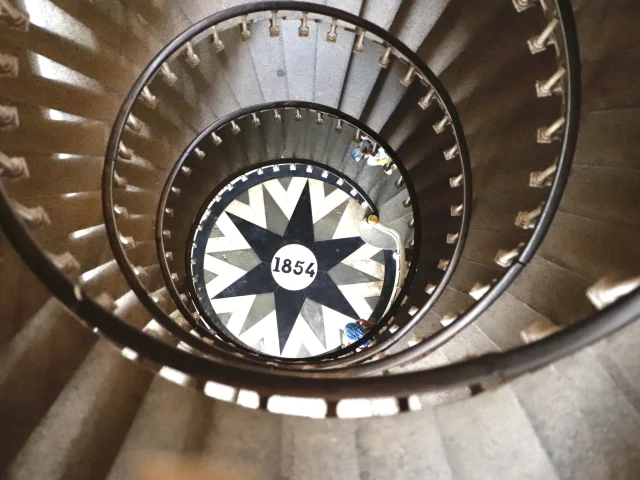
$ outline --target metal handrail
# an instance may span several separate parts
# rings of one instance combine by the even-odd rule
[[[567,48],[567,123],[564,134],[562,149],[555,177],[548,200],[537,224],[519,259],[507,270],[505,274],[480,301],[473,305],[452,324],[433,335],[428,339],[391,357],[374,361],[350,370],[355,373],[365,375],[377,371],[374,364],[386,369],[405,364],[417,358],[421,358],[448,341],[470,324],[502,293],[515,278],[539,246],[548,228],[559,203],[570,169],[577,138],[580,104],[580,64],[576,30],[569,0],[557,0],[558,10],[564,41]],[[415,315],[390,338],[365,350],[341,363],[343,365],[360,361],[362,357],[369,358],[386,349],[419,322],[434,303],[429,300]],[[460,129],[456,128],[459,124],[459,119],[450,99],[446,96],[441,100],[452,118],[453,129],[459,145],[461,158],[468,158],[468,151]],[[406,51],[401,52],[420,68],[424,64],[410,50],[403,46]],[[469,221],[470,209],[466,207],[463,212],[463,224]],[[470,185],[465,181],[465,200],[470,200]],[[433,294],[441,294],[446,285],[441,283]],[[461,255],[461,248],[455,251],[452,260],[458,260]],[[274,9],[286,8],[279,2],[274,2]],[[378,26],[373,28],[374,34],[380,35]],[[437,88],[439,81],[431,82],[427,75],[428,80]],[[453,271],[449,269],[445,274],[453,275]],[[315,8],[306,3],[304,7]],[[298,5],[289,3],[290,8]],[[139,84],[140,89],[145,84]]]
[[[360,130],[366,135],[377,140],[380,146],[386,151],[401,174],[410,197],[415,216],[419,216],[417,196],[402,161],[391,147],[364,123],[334,108],[306,101],[281,101],[262,104],[244,108],[219,120],[201,132],[187,147],[174,166],[165,184],[160,200],[156,222],[156,239],[159,260],[168,290],[173,299],[180,301],[179,294],[171,282],[169,268],[165,258],[164,241],[161,234],[163,230],[163,213],[172,183],[186,160],[202,140],[212,133],[235,119],[258,112],[272,109],[295,108],[315,110],[340,119]],[[362,339],[340,349],[339,353],[343,358],[335,359],[335,350],[304,359],[286,359],[263,354],[258,356],[280,363],[308,365],[310,360],[322,360],[319,368],[331,368],[347,362],[356,363],[370,357],[370,349],[356,352],[360,346],[376,336],[387,322],[383,319]],[[443,292],[459,260],[467,234],[470,217],[468,212],[462,221],[457,243],[449,267],[429,300],[428,304],[433,305]],[[409,268],[401,293],[389,310],[396,311],[404,295],[411,286],[416,268]],[[471,196],[470,180],[464,182],[463,201],[466,213],[470,210]],[[470,165],[467,156],[461,156],[461,169],[465,179],[470,178]],[[415,230],[414,237],[418,240],[414,249],[415,258],[419,257],[419,242],[421,230],[419,223]],[[376,344],[377,349],[385,345],[390,346],[398,340],[401,335],[396,335],[391,339],[386,339]],[[408,332],[420,319],[412,319],[404,330]],[[177,302],[178,309],[185,315],[186,306]],[[205,208],[204,204],[197,216],[202,216]],[[209,200],[215,196],[215,192],[211,192]],[[130,277],[137,282],[137,276]],[[331,167],[322,165],[326,170]],[[257,353],[251,349],[252,355]]]
[[[193,26],[174,39],[162,52],[155,57],[137,80],[123,104],[114,125],[109,142],[103,175],[103,208],[109,239],[115,257],[131,287],[144,305],[149,309],[161,324],[184,342],[214,355],[211,345],[187,333],[175,324],[152,300],[133,272],[118,238],[116,220],[113,209],[108,207],[113,201],[113,184],[111,180],[114,170],[119,139],[132,105],[149,80],[165,61],[181,48],[185,43],[211,26],[223,21],[253,12],[266,10],[264,4],[247,4],[215,14]],[[462,227],[452,258],[440,284],[427,303],[430,307],[444,291],[445,287],[444,283],[448,282],[461,255],[470,221],[471,201],[471,175],[466,144],[460,121],[454,106],[446,91],[435,76],[411,50],[378,26],[343,11],[324,6],[299,2],[272,2],[267,10],[297,10],[323,14],[329,17],[342,19],[376,35],[415,65],[420,73],[437,93],[439,105],[451,119],[452,126],[462,164],[465,181],[463,187],[463,212],[461,221]],[[379,322],[364,338],[340,350],[341,355],[350,354],[380,331],[384,326],[384,322]],[[393,336],[377,344],[378,348],[390,346],[412,327],[419,322],[422,316],[414,316],[403,328]],[[371,356],[371,348],[349,356],[349,362],[359,362]],[[339,358],[331,362],[326,362],[327,367],[346,363],[347,359]],[[416,222],[415,237],[419,239],[420,229],[420,222]],[[411,278],[407,278],[406,285],[412,285]],[[419,243],[415,249],[416,257],[419,253]],[[398,169],[403,165],[398,162]],[[231,356],[230,361],[237,360]],[[409,184],[407,190],[412,191]]]
[[[182,167],[195,149],[210,134],[221,129],[240,118],[265,111],[274,110],[281,110],[285,108],[295,108],[318,112],[337,118],[348,124],[352,124],[355,128],[371,133],[367,126],[335,109],[311,102],[293,101],[278,101],[246,107],[232,113],[218,120],[198,134],[181,155],[169,174],[160,197],[156,218],[156,243],[161,270],[169,293],[180,312],[191,325],[200,333],[208,337],[216,337],[207,330],[197,325],[196,319],[182,300],[171,278],[171,274],[166,257],[166,251],[163,237],[159,233],[164,230],[164,213],[172,186]],[[218,188],[210,193],[196,216],[198,218],[202,216],[206,205],[217,194]],[[248,350],[229,336],[225,335],[227,339],[242,348],[252,353],[271,359],[275,357],[252,350]],[[287,161],[287,159],[279,159],[247,167],[252,169],[267,165],[275,162],[280,163]],[[370,205],[374,204],[355,182],[349,181],[367,200]],[[344,176],[327,165],[318,165],[339,176]],[[306,160],[298,158],[290,160],[292,161],[312,164],[315,164]],[[234,172],[233,177],[241,176],[245,171]],[[296,362],[296,359],[282,359],[289,362]],[[193,225],[190,237],[194,234],[195,225]],[[227,182],[221,181],[219,187],[221,188]],[[192,302],[194,297],[194,292],[191,290]],[[188,266],[189,259],[185,260]]]
[[[386,315],[394,301],[396,299],[401,297],[402,286],[400,282],[405,278],[407,273],[404,240],[400,234],[394,229],[380,222],[378,216],[374,214],[370,214],[363,222],[372,228],[392,238],[396,246],[397,256],[397,265],[394,282],[394,294],[392,298],[384,311],[383,316]]]
[[[11,209],[4,185],[0,189],[0,221],[8,237],[26,264],[71,311],[94,326],[117,343],[133,345],[140,355],[171,366],[193,376],[215,380],[241,388],[258,390],[262,396],[281,394],[327,398],[332,401],[348,398],[390,396],[405,398],[412,393],[514,376],[544,365],[576,351],[620,329],[635,319],[640,311],[640,293],[629,294],[606,309],[543,340],[502,353],[489,355],[435,369],[401,374],[367,378],[327,378],[317,373],[298,374],[258,371],[248,366],[232,367],[219,360],[199,357],[171,347],[127,324],[84,295],[82,289],[66,277],[41,250],[30,233]],[[538,247],[550,223],[566,181],[574,151],[578,125],[580,96],[579,61],[576,33],[570,6],[567,0],[557,0],[563,33],[567,45],[568,57],[567,126],[565,130],[561,156],[550,199],[530,241],[518,260],[501,280],[463,318],[468,322],[454,322],[458,331],[471,322],[499,296],[520,272]],[[272,8],[285,8],[293,6],[288,2],[273,2]],[[123,107],[131,107],[134,97],[129,96]],[[210,18],[194,27],[205,29]],[[162,61],[156,59],[150,67],[159,67]],[[321,7],[302,3],[309,10]],[[341,372],[342,376],[351,374],[351,369]],[[382,360],[371,363],[387,366]],[[233,9],[234,13],[245,11],[240,8]],[[144,82],[138,81],[137,86],[142,88]],[[110,161],[115,160],[111,149]],[[121,127],[125,118],[119,117]]]
[[[60,271],[38,246],[33,236],[13,212],[4,186],[0,184],[0,223],[21,257],[33,272],[70,311],[86,321],[116,343],[135,345],[139,355],[149,359],[162,359],[161,364],[165,364],[195,378],[215,381],[238,388],[257,392],[260,397],[260,406],[266,406],[268,398],[273,395],[285,395],[316,398],[320,397],[333,404],[345,398],[367,398],[396,397],[401,408],[407,410],[409,396],[418,392],[427,392],[463,385],[480,384],[487,381],[510,378],[541,367],[579,350],[621,329],[640,316],[640,290],[628,294],[601,311],[542,340],[501,353],[485,355],[465,361],[432,369],[384,376],[353,378],[328,378],[317,373],[297,374],[282,374],[276,370],[268,372],[257,372],[247,366],[237,367],[225,365],[218,360],[196,356],[182,350],[174,348],[126,323],[91,299],[86,297],[79,286],[75,284]]]
[[[211,16],[194,25],[173,40],[159,55],[154,58],[134,85],[122,106],[113,128],[109,144],[103,177],[103,207],[110,243],[115,257],[131,287],[146,307],[156,315],[165,315],[154,302],[144,297],[148,295],[131,270],[129,263],[117,237],[117,227],[114,212],[109,206],[113,200],[113,184],[111,179],[114,169],[118,142],[129,112],[137,97],[157,70],[190,39],[206,30],[211,26],[229,19],[255,12],[269,10],[294,10],[321,14],[333,18],[339,18],[375,35],[397,51],[400,56],[409,60],[437,94],[439,105],[450,118],[462,165],[465,181],[463,187],[463,210],[460,235],[449,265],[440,282],[448,282],[461,255],[469,225],[471,210],[471,170],[469,164],[467,148],[459,117],[451,100],[446,91],[437,78],[426,66],[415,53],[383,29],[367,21],[340,10],[320,5],[297,2],[271,2],[267,8],[264,4],[249,4],[229,9]],[[211,347],[190,335],[185,336],[182,329],[176,328],[162,317],[159,322],[184,341],[200,348],[210,351]],[[422,315],[412,317],[403,328],[391,337],[373,346],[379,348],[386,348],[394,343],[421,319]],[[383,322],[379,322],[364,338],[341,350],[341,354],[349,354],[378,333],[384,327]],[[443,293],[446,285],[441,283],[426,304],[430,306],[434,304],[437,297]],[[350,357],[353,362],[362,361],[371,355],[372,350],[368,349]],[[415,235],[419,239],[420,229],[420,222],[416,222]],[[338,364],[345,362],[345,358],[338,358]],[[416,257],[419,253],[419,243],[415,249]],[[411,279],[407,278],[406,285],[412,285]]]
[[[567,120],[555,176],[542,212],[530,238],[526,243],[521,253],[514,263],[480,300],[473,305],[452,323],[425,340],[394,355],[395,356],[376,361],[386,369],[402,366],[426,356],[445,343],[449,341],[478,318],[482,313],[488,309],[499,296],[503,294],[532,258],[544,239],[559,206],[570,172],[576,147],[579,128],[581,105],[581,69],[577,33],[570,0],[555,0],[562,30],[562,35],[567,53],[566,65],[567,84],[565,98]],[[358,366],[353,368],[361,374],[368,374],[368,370]],[[427,309],[423,306],[415,315],[426,314]]]

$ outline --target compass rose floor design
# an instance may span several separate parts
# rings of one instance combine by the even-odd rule
[[[233,181],[214,198],[200,222],[193,242],[191,263],[193,284],[203,317],[247,346],[273,356],[295,358],[319,355],[343,346],[343,327],[358,318],[379,320],[391,300],[396,265],[392,253],[366,244],[358,232],[358,223],[362,218],[361,209],[368,209],[368,200],[344,179],[321,168],[298,164],[284,164],[255,170]]]

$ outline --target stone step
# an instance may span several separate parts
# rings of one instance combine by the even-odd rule
[[[485,393],[461,402],[436,408],[436,417],[451,470],[454,478],[463,480],[486,479],[490,472],[491,478],[546,479],[560,479],[552,463],[516,396],[509,388],[505,387],[494,391]]]

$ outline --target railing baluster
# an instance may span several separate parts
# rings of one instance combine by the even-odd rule
[[[564,67],[560,67],[548,80],[544,81],[536,81],[536,92],[538,97],[547,97],[552,95],[555,93],[562,93],[562,87],[558,84],[566,74],[566,70]]]
[[[19,65],[18,58],[12,55],[0,53],[0,78],[17,78],[19,71]]]
[[[456,188],[461,186],[463,182],[463,176],[464,175],[460,174],[459,175],[452,177],[450,177],[449,181],[450,185],[452,188]]]
[[[546,144],[555,141],[560,140],[560,136],[555,134],[565,125],[566,121],[565,117],[561,117],[548,127],[542,127],[537,130],[537,139],[538,143]]]
[[[185,57],[186,62],[189,67],[194,68],[200,63],[200,58],[196,54],[190,41],[186,42]]]
[[[126,187],[128,183],[126,178],[122,176],[121,176],[115,171],[114,170],[113,178],[114,186],[118,188],[124,188]]]
[[[552,182],[554,175],[557,169],[557,164],[555,163],[548,167],[544,170],[531,172],[529,182],[529,186],[535,188],[542,188],[550,186]]]
[[[105,309],[112,312],[116,310],[117,304],[113,298],[107,292],[102,292],[95,298],[95,302]]]
[[[513,262],[520,253],[520,249],[524,247],[524,243],[520,243],[519,246],[511,250],[507,250],[501,249],[497,252],[494,262],[498,265],[505,268],[511,266]]]
[[[444,156],[445,160],[451,160],[457,156],[459,152],[459,149],[457,144],[452,147],[444,151]]]
[[[129,129],[135,132],[140,132],[142,129],[142,124],[140,120],[132,114],[128,114],[130,115],[127,118],[126,125]]]
[[[391,161],[390,161],[382,167],[383,170],[386,175],[390,175],[395,171],[397,170],[397,166]]]
[[[120,219],[128,218],[129,214],[128,215],[128,211],[125,207],[115,204],[114,204],[113,208],[114,214],[115,214],[117,218],[122,218]]]
[[[358,28],[357,30],[357,34],[355,44],[354,42],[353,52],[360,53],[362,53],[364,50],[365,30]]]
[[[271,12],[270,22],[269,33],[271,37],[278,37],[280,33],[280,29],[277,25],[277,10],[276,12],[275,10]]]
[[[177,77],[171,70],[167,63],[163,63],[159,71],[160,74],[164,82],[169,86],[174,86],[177,81]]]
[[[81,268],[79,263],[72,254],[68,252],[65,252],[61,254],[55,254],[49,253],[48,256],[49,258],[59,270],[69,275],[79,273]]]
[[[7,0],[0,0],[0,22],[6,24],[12,29],[26,32],[29,29],[30,23],[29,15],[19,10],[15,7]]]
[[[459,316],[459,314],[452,313],[448,313],[441,318],[440,322],[443,327],[447,327],[453,323]]]
[[[515,225],[526,230],[532,229],[536,226],[536,222],[538,218],[541,214],[544,207],[544,202],[542,202],[537,208],[531,211],[520,211],[517,215],[515,221]]]
[[[440,259],[438,263],[437,268],[444,271],[449,267],[450,261],[449,259]]]
[[[130,236],[124,236],[123,234],[119,234],[119,239],[120,243],[124,249],[131,249],[135,247],[135,240]]]
[[[22,220],[26,224],[31,228],[34,229],[51,224],[51,221],[45,210],[42,206],[28,207],[13,200],[12,205],[13,209]]]
[[[436,96],[436,93],[434,89],[431,89],[427,94],[418,101],[418,105],[424,110],[426,110],[432,103]]]
[[[401,84],[406,87],[409,87],[413,81],[416,71],[416,67],[412,65],[411,65],[405,75],[400,81]]]
[[[460,205],[455,205],[450,207],[450,215],[455,217],[456,216],[461,216],[463,212],[463,204],[458,204]]]
[[[389,46],[388,45],[379,61],[378,62],[379,66],[386,69],[390,64],[390,60],[392,51],[392,47]]]
[[[484,285],[482,283],[476,282],[472,287],[470,291],[469,290],[469,295],[477,301],[481,299],[490,289],[492,284],[488,284]]]
[[[441,120],[435,124],[434,125],[433,127],[435,132],[438,134],[442,133],[445,129],[447,125],[451,124],[451,120],[449,116],[445,114],[445,115],[442,120]]]
[[[17,107],[0,105],[0,131],[6,131],[14,129],[19,127],[19,113]]]
[[[515,8],[517,12],[522,12],[526,10],[534,5],[535,0],[513,0],[513,3]]]
[[[212,132],[211,135],[212,140],[214,145],[217,146],[219,146],[223,141],[221,137],[215,132]]]
[[[205,152],[200,149],[196,147],[193,151],[193,152],[199,160],[200,160],[204,159],[206,155]]]
[[[134,154],[133,150],[125,146],[124,142],[120,141],[118,147],[118,154],[120,158],[128,160],[132,158]]]
[[[630,293],[640,287],[640,276],[636,276],[625,280],[620,281],[604,278],[599,281],[587,289],[586,293],[588,298],[595,307],[599,310],[604,308],[617,300],[621,297]]]
[[[142,266],[136,266],[132,268],[134,273],[142,282],[148,278],[149,272],[147,268]]]
[[[556,325],[549,320],[545,318],[536,321],[520,332],[520,336],[525,344],[536,342],[560,330],[560,327]]]
[[[302,14],[301,25],[298,30],[298,35],[301,37],[308,37],[309,35],[308,18],[308,12],[303,12]]]
[[[337,19],[333,18],[331,23],[329,32],[327,34],[326,39],[328,42],[335,43],[337,40]]]
[[[536,54],[541,52],[545,50],[547,46],[551,41],[553,32],[559,23],[558,19],[554,17],[540,35],[530,38],[527,43],[532,54]]]
[[[217,30],[216,26],[212,26],[211,28],[212,38],[212,43],[213,49],[215,54],[219,53],[224,50],[225,47],[223,42],[220,40],[218,31]]]
[[[244,41],[248,40],[251,38],[251,34],[249,29],[248,26],[247,16],[246,15],[242,17],[241,22],[241,39]]]
[[[158,98],[152,94],[148,86],[146,86],[141,90],[140,98],[144,104],[148,107],[152,109],[156,108],[159,102]]]

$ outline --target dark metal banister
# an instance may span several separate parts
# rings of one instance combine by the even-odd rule
[[[345,20],[376,35],[413,63],[437,93],[441,107],[450,117],[465,175],[463,211],[461,232],[449,266],[442,281],[447,282],[453,274],[454,267],[461,256],[470,220],[471,190],[470,171],[467,148],[459,117],[451,99],[437,78],[418,56],[386,31],[372,23],[343,11],[326,6],[301,2],[276,2],[270,2],[268,8],[263,4],[247,4],[216,13],[194,25],[171,41],[149,64],[134,84],[122,105],[115,122],[109,140],[103,173],[103,210],[108,236],[114,256],[130,286],[143,304],[160,324],[184,342],[207,353],[224,357],[231,362],[238,362],[238,357],[228,353],[216,351],[210,344],[188,333],[175,323],[150,297],[147,291],[138,280],[128,260],[117,235],[117,223],[113,208],[113,177],[119,140],[130,112],[141,91],[160,67],[190,39],[214,25],[223,21],[253,12],[269,10],[293,10],[317,13]],[[393,336],[367,350],[349,356],[350,361],[339,358],[334,362],[346,364],[364,360],[375,354],[374,348],[385,349],[394,343],[420,321],[426,311],[424,308]],[[340,350],[341,354],[350,354],[370,338],[366,337]],[[440,284],[426,305],[430,307],[444,290],[445,285]],[[380,322],[370,333],[371,338],[384,326],[384,322]],[[365,369],[370,373],[374,373],[376,367],[370,362]],[[416,222],[416,236],[419,235],[420,222]],[[326,366],[333,367],[330,360]]]
[[[31,234],[16,216],[10,206],[7,194],[3,185],[0,189],[0,221],[8,237],[26,264],[68,308],[116,342],[133,347],[140,355],[173,367],[195,377],[208,378],[242,388],[255,389],[264,395],[283,394],[326,398],[333,401],[345,398],[396,396],[405,397],[413,393],[501,378],[508,378],[555,361],[623,328],[640,314],[640,292],[629,294],[604,310],[538,342],[523,346],[504,353],[487,355],[463,362],[430,370],[370,378],[324,378],[317,373],[300,375],[280,374],[275,371],[258,373],[249,367],[228,367],[218,360],[205,359],[171,347],[127,324],[84,295],[81,288],[70,280],[58,269],[38,246]],[[552,193],[559,195],[566,180],[567,168],[565,162],[570,162],[574,151],[577,126],[575,119],[579,110],[579,63],[575,30],[569,4],[566,0],[557,0],[569,54],[569,105],[569,121],[564,135],[560,172],[565,172],[564,177],[557,173]],[[522,257],[507,273],[509,280],[504,277],[479,303],[491,303],[519,273],[528,259]],[[547,214],[547,221],[538,223],[537,229],[547,228],[552,218]],[[535,244],[532,237],[530,250],[534,252],[541,240],[540,233]],[[470,313],[480,311],[472,309]]]
[[[232,120],[256,112],[278,108],[300,108],[318,111],[340,119],[360,130],[366,135],[376,140],[389,155],[401,174],[417,216],[419,213],[417,196],[404,166],[391,147],[364,123],[334,108],[306,101],[280,101],[256,105],[239,110],[217,121],[198,135],[185,150],[170,173],[160,198],[156,223],[156,239],[161,267],[169,292],[183,315],[183,310],[189,311],[179,298],[179,294],[171,281],[168,264],[164,255],[164,243],[160,234],[163,229],[163,213],[171,186],[179,171],[190,154],[204,138]],[[338,352],[341,357],[352,352],[377,335],[400,305],[402,299],[412,284],[417,265],[414,260],[406,278],[400,294],[389,310],[388,314],[362,339],[348,346],[341,348]],[[267,359],[292,364],[308,364],[312,361],[335,358],[336,350],[304,359],[284,359],[265,354],[258,355]],[[461,253],[468,228],[468,221],[461,224],[467,227],[460,230],[456,250]],[[441,283],[448,281],[454,270],[459,257],[454,256],[448,270]],[[347,363],[346,359],[339,358],[335,362],[324,361],[319,366],[323,368]],[[370,357],[367,351],[363,351],[348,362],[350,364]],[[435,291],[429,301],[433,304],[444,290],[445,286],[439,286],[439,290]],[[470,185],[465,200],[465,205],[470,205]],[[463,170],[463,174],[471,175],[468,163]],[[398,334],[391,342],[385,340],[388,347],[400,338]],[[421,231],[418,225],[414,236],[419,240]],[[419,257],[419,246],[414,249],[416,258]],[[408,327],[403,327],[404,331],[409,331],[414,322]],[[201,216],[203,207],[197,216]],[[331,169],[323,164],[323,168]]]
[[[318,373],[283,375],[275,371],[258,373],[247,367],[224,366],[220,361],[196,356],[172,347],[126,323],[83,294],[82,290],[59,270],[38,246],[32,235],[12,211],[5,188],[0,185],[0,222],[7,236],[25,263],[71,312],[88,322],[113,341],[125,345],[132,345],[141,356],[168,365],[188,375],[205,380],[211,379],[234,387],[257,391],[263,399],[275,394],[305,397],[322,398],[334,402],[347,398],[366,398],[395,397],[403,401],[414,393],[434,391],[461,385],[479,384],[490,380],[507,379],[541,367],[583,348],[619,330],[640,316],[640,290],[630,293],[603,310],[540,341],[497,354],[492,354],[434,369],[386,376],[353,378],[327,378]]]
[[[532,259],[543,240],[550,227],[561,200],[570,172],[576,148],[581,112],[581,68],[578,38],[570,0],[555,0],[560,20],[566,55],[567,84],[565,101],[566,107],[566,125],[560,155],[554,180],[551,186],[549,196],[530,239],[526,244],[517,261],[525,266]]]
[[[561,153],[558,161],[557,170],[544,208],[531,236],[517,260],[478,302],[474,304],[451,324],[420,343],[388,358],[374,362],[386,369],[402,366],[426,356],[445,343],[449,341],[478,318],[510,285],[534,256],[549,229],[559,205],[570,173],[577,142],[579,128],[581,107],[581,71],[578,38],[570,0],[556,0],[564,42],[567,50],[566,68],[567,72],[566,111],[567,122],[562,142]],[[365,376],[369,371],[357,365],[354,370]],[[416,315],[427,313],[424,306]]]

